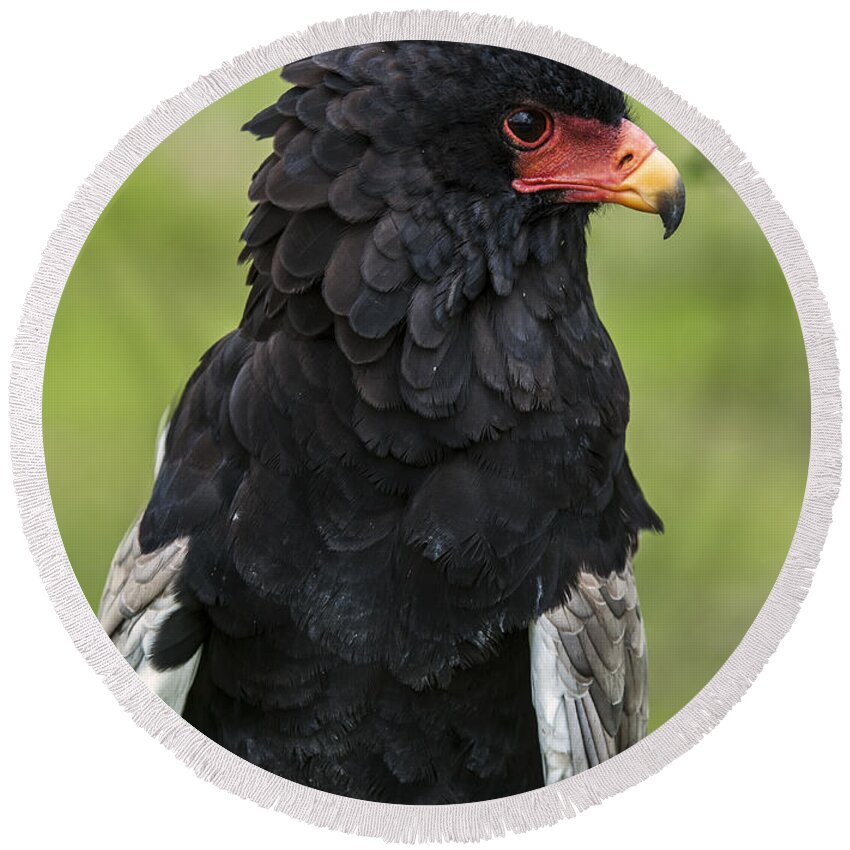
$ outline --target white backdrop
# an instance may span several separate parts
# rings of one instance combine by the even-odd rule
[[[5,91],[0,101],[4,283],[0,290],[0,335],[7,360],[23,300],[43,246],[74,191],[117,140],[160,101],[236,54],[318,21],[350,14],[413,6],[503,14],[553,26],[636,63],[723,125],[765,178],[802,234],[833,312],[842,362],[850,362],[850,308],[846,195],[848,156],[845,29],[823,1],[810,2],[795,16],[779,17],[778,5],[718,2],[693,8],[682,2],[579,2],[519,7],[509,2],[330,2],[307,10],[265,0],[171,3],[153,0],[131,6],[80,0],[73,4],[28,4],[7,12],[0,53]],[[237,799],[205,783],[133,723],[75,650],[49,604],[21,534],[5,450],[0,458],[4,556],[0,615],[3,817],[7,846],[28,847],[66,841],[96,848],[279,846],[299,841],[344,848],[378,843],[319,830]],[[506,839],[514,847],[530,848],[543,840],[560,846],[654,848],[762,845],[781,848],[810,843],[839,844],[845,814],[850,741],[845,714],[850,701],[847,608],[850,597],[850,501],[844,493],[813,588],[794,627],[747,696],[700,745],[647,782],[554,828]],[[0,424],[8,446],[8,423],[4,414]]]

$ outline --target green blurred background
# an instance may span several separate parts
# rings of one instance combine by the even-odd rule
[[[707,682],[742,638],[770,590],[791,543],[805,487],[809,447],[809,387],[801,330],[784,277],[765,239],[741,200],[701,154],[653,113],[633,103],[634,116],[678,166],[687,185],[688,209],[678,233],[664,242],[659,219],[612,206],[597,215],[590,233],[591,278],[600,313],[619,350],[632,390],[632,417],[628,445],[634,472],[667,527],[664,536],[644,536],[636,567],[649,640],[652,729],[667,720]],[[64,292],[53,327],[44,383],[44,447],[55,513],[67,552],[88,600],[96,607],[114,548],[150,494],[157,423],[205,350],[238,322],[245,296],[245,269],[237,266],[238,238],[251,206],[245,195],[251,174],[272,146],[238,131],[245,120],[280,96],[284,83],[272,72],[216,102],[170,136],[139,167],[115,195],[83,247]]]

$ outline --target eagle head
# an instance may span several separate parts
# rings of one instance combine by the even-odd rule
[[[587,288],[584,227],[595,204],[612,202],[660,214],[668,236],[677,227],[684,209],[684,191],[677,171],[643,131],[627,119],[624,94],[596,78],[551,60],[500,48],[441,42],[405,42],[345,48],[290,64],[282,74],[293,86],[245,126],[260,138],[273,136],[274,150],[255,175],[248,195],[258,204],[244,233],[243,258],[253,262],[246,322],[262,335],[284,323],[301,336],[331,334],[351,365],[360,396],[371,409],[404,408],[429,419],[464,418],[443,428],[450,443],[466,443],[505,428],[515,411],[557,407],[565,402],[561,388],[577,376],[559,375],[553,334],[575,350],[572,361],[594,359],[604,345]],[[482,383],[469,380],[472,367]]]

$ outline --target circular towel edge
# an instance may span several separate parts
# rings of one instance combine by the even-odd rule
[[[792,624],[810,586],[827,533],[841,478],[841,404],[834,328],[813,267],[797,231],[770,190],[717,122],[710,120],[643,70],[580,40],[548,28],[503,17],[440,11],[410,11],[362,15],[318,24],[242,54],[158,106],[119,142],[77,191],[50,239],[26,299],[13,354],[10,389],[11,449],[15,485],[25,535],[53,606],[80,652],[138,724],[206,780],[238,796],[312,824],[393,841],[474,841],[549,825],[575,814],[649,777],[697,743],[741,699]],[[411,38],[492,44],[541,55],[573,66],[618,87],[656,113],[697,147],[736,190],[765,234],[783,270],[800,319],[808,361],[811,393],[811,448],[807,486],[794,539],[774,587],[741,643],[703,689],[665,724],[616,758],[564,781],[521,795],[472,804],[437,806],[409,806],[375,803],[336,796],[291,782],[248,763],[198,732],[145,687],[105,634],[82,593],[63,546],[53,511],[42,444],[42,380],[53,319],[74,261],[99,216],[118,188],[154,147],[195,114],[225,94],[296,59],[348,45]]]

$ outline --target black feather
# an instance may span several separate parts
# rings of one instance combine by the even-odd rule
[[[409,263],[404,255],[394,259],[389,258],[379,251],[373,238],[366,243],[360,263],[360,269],[363,280],[370,288],[379,292],[387,293],[397,290],[406,284],[412,278],[412,270]]]
[[[349,361],[357,365],[375,362],[384,356],[394,341],[396,336],[394,331],[376,339],[369,339],[355,333],[346,319],[342,316],[337,316],[334,323],[336,343]]]
[[[348,229],[334,247],[332,256],[326,268],[322,285],[325,301],[333,312],[339,315],[347,316],[364,288],[359,269],[363,249],[369,238],[370,230],[367,225]]]
[[[347,135],[330,127],[325,126],[315,135],[312,145],[312,152],[315,162],[329,174],[336,175],[357,162],[367,147],[368,143],[364,137],[357,135]]]
[[[299,120],[307,127],[313,130],[319,130],[326,126],[326,110],[334,95],[326,88],[312,88],[303,94],[298,100],[296,108],[296,114]]]
[[[364,193],[360,183],[360,175],[355,165],[346,170],[332,182],[328,195],[328,199],[331,209],[346,222],[354,223],[367,222],[379,216],[385,209],[385,205],[382,199]]]
[[[329,311],[320,294],[317,290],[312,290],[303,294],[291,296],[287,301],[287,316],[296,332],[306,336],[316,336],[329,328],[333,322],[333,314]]]
[[[278,109],[277,103],[259,112],[254,118],[247,122],[242,127],[243,130],[251,132],[261,139],[273,136],[286,120],[286,116]]]
[[[316,164],[312,151],[313,133],[309,130],[303,130],[290,141],[280,162],[271,169],[266,181],[266,195],[270,201],[281,208],[296,212],[312,209],[326,204],[330,178],[328,174]]]
[[[321,85],[326,76],[325,69],[316,63],[315,59],[311,57],[288,64],[281,75],[295,86],[312,87]]]
[[[334,250],[337,240],[344,230],[343,224],[327,208],[315,209],[295,215],[287,226],[278,245],[278,249],[283,267],[291,274],[303,278],[318,275],[323,271]]]
[[[348,315],[352,329],[361,336],[372,339],[383,337],[400,324],[405,315],[409,297],[406,291],[397,291],[386,293],[378,293],[364,288],[359,294]]]
[[[306,93],[307,89],[299,87],[293,87],[283,93],[276,103],[276,108],[283,116],[294,117],[297,115],[297,108],[298,102],[302,96]]]

